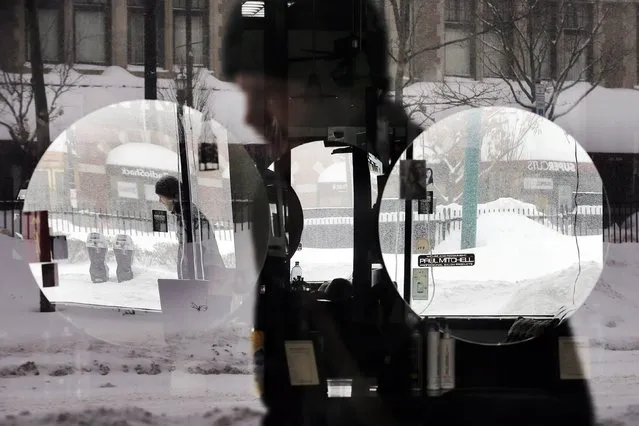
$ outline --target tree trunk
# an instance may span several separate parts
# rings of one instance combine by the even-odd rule
[[[40,44],[40,36],[36,4],[36,0],[25,0],[27,21],[29,33],[30,49],[30,55],[32,79],[31,81],[36,111],[36,142],[35,157],[39,159],[46,151],[50,143],[49,115],[44,78],[44,74],[43,63]]]

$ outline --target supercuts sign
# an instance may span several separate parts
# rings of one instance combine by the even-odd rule
[[[472,253],[467,253],[465,254],[443,254],[421,255],[418,258],[418,266],[421,267],[450,266],[473,266],[475,263],[475,255]]]
[[[571,162],[547,161],[529,161],[527,166],[528,170],[533,171],[549,171],[570,172],[574,173],[576,170],[575,163]]]
[[[135,177],[139,177],[157,180],[166,175],[168,173],[162,172],[157,172],[152,170],[148,170],[140,168],[135,169],[121,168],[122,175],[127,176]]]

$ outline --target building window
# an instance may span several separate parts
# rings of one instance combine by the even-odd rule
[[[450,76],[458,76],[469,77],[474,74],[472,62],[473,52],[473,39],[469,38],[472,34],[473,30],[474,2],[470,0],[446,0],[445,7],[445,42],[451,42],[455,40],[465,40],[454,43],[445,46],[445,75]]]
[[[62,45],[63,41],[62,32],[63,25],[62,24],[63,15],[62,2],[58,0],[53,0],[49,1],[43,0],[39,0],[37,4],[38,23],[40,35],[40,42],[42,58],[45,63],[59,63],[61,59]],[[27,60],[30,61],[31,50],[30,47],[30,38],[29,23],[27,18],[26,31],[27,37]]]
[[[74,26],[74,46],[75,62],[81,63],[98,64],[106,64],[109,60],[109,41],[110,37],[109,24],[110,16],[109,12],[110,0],[73,0]]]
[[[512,32],[513,6],[511,0],[500,0],[486,5],[482,12],[486,33],[481,36],[482,54],[481,60],[483,67],[483,76],[491,78],[510,75],[510,70],[508,69],[509,61],[505,47],[512,45]]]
[[[529,32],[533,34],[533,40],[526,42],[521,39],[519,48],[526,52],[533,48],[532,54],[527,53],[526,60],[522,61],[526,74],[532,76],[533,81],[538,79],[545,80],[551,79],[555,71],[556,57],[556,43],[553,42],[556,36],[558,5],[556,1],[550,0],[542,0],[531,4],[531,10],[529,10],[531,17],[528,24],[531,27]],[[532,70],[530,67],[530,58],[534,64]]]
[[[134,65],[144,65],[145,45],[145,0],[128,0],[129,9],[128,10],[128,63]],[[164,61],[164,32],[161,24],[164,20],[163,7],[164,2],[159,0],[156,9],[156,32],[158,63],[159,67]]]
[[[581,1],[568,1],[562,9],[563,19],[563,45],[561,48],[559,72],[562,72],[569,67],[566,80],[570,81],[585,80],[589,79],[590,74],[587,68],[591,54],[591,44],[588,39],[591,32],[592,18],[592,5]],[[575,64],[570,65],[571,61]]]
[[[191,0],[191,49],[193,56],[193,64],[196,66],[204,66],[207,62],[208,38],[207,0]],[[186,64],[187,47],[186,44],[186,0],[174,0],[174,63],[178,65]]]

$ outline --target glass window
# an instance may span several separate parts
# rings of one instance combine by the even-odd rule
[[[452,76],[471,76],[471,44],[469,39],[456,43],[450,44],[445,47],[445,75]],[[445,42],[461,39],[468,37],[468,31],[464,29],[447,27],[445,31]]]
[[[144,65],[145,43],[145,13],[143,1],[138,0],[129,0],[128,19],[128,63],[134,65]],[[163,13],[162,2],[158,2],[156,14],[156,34],[158,61],[158,65],[162,64],[164,56],[163,30],[161,25]]]
[[[206,10],[202,7],[197,6],[205,6],[205,4],[199,4],[193,1],[191,17],[191,48],[193,56],[193,64],[197,66],[202,66],[206,64],[206,54],[208,46],[208,34],[206,22]],[[174,10],[174,63],[179,65],[186,64],[187,47],[186,46],[186,11],[180,7]]]
[[[445,6],[445,42],[450,42],[456,40],[464,40],[459,42],[450,44],[445,46],[445,75],[452,76],[472,76],[472,71],[471,61],[472,53],[472,39],[466,39],[471,35],[472,27],[472,18],[473,4],[468,0],[447,0]]]
[[[75,1],[74,20],[75,61],[81,63],[91,63],[102,64],[108,61],[107,35],[108,31],[108,5],[106,0],[100,1],[84,1]]]
[[[39,2],[37,11],[40,36],[40,43],[43,62],[58,63],[61,58],[62,31],[62,13],[61,4],[55,0],[48,3],[44,2]],[[26,41],[27,55],[27,60],[30,60],[30,34],[28,20],[27,18],[27,37]]]

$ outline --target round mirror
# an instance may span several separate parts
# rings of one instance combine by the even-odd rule
[[[58,310],[95,337],[111,341],[136,339],[135,330],[146,333],[154,329],[163,340],[168,329],[179,331],[218,326],[237,316],[238,312],[249,313],[244,322],[251,323],[254,286],[265,259],[268,241],[268,227],[256,222],[268,216],[268,205],[262,180],[252,159],[222,126],[214,120],[203,120],[201,112],[183,107],[184,147],[181,151],[178,127],[180,108],[172,102],[141,100],[116,104],[101,109],[81,119],[56,138],[38,164],[26,192],[24,212],[47,211],[50,234],[66,237],[68,252],[64,258],[57,258],[55,245],[53,262],[57,264],[58,286],[43,289],[44,295],[58,306]],[[119,317],[143,319],[148,326],[137,328],[108,327],[108,318]],[[36,263],[31,265],[35,280],[43,287],[42,267]],[[186,207],[186,188],[191,194],[190,218],[185,217]],[[87,314],[87,307],[105,308]],[[183,164],[188,164],[188,173],[182,173]],[[190,239],[187,233],[187,220],[191,226]],[[177,278],[195,278],[190,283]],[[187,276],[185,265],[193,268]]]
[[[400,293],[416,313],[448,325],[456,337],[477,343],[500,344],[526,340],[535,336],[547,325],[559,323],[583,304],[598,280],[603,268],[603,185],[598,172],[585,150],[560,127],[540,116],[515,108],[491,107],[463,111],[437,122],[415,140],[395,165],[383,193],[379,218],[379,235],[385,266]]]
[[[291,172],[291,187],[294,191],[292,199],[301,206],[301,213],[289,207],[289,216],[303,216],[303,229],[289,228],[290,241],[299,240],[296,250],[292,245],[290,253],[291,269],[297,262],[304,280],[318,288],[320,283],[326,283],[338,278],[351,280],[353,271],[353,171],[351,150],[360,148],[328,147],[321,141],[305,143],[294,148],[281,159],[290,156]],[[377,197],[376,161],[369,155],[372,201]],[[270,164],[269,170],[274,171],[274,164]]]

